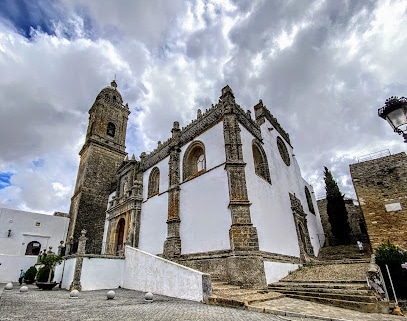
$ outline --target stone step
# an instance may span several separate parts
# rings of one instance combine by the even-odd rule
[[[235,290],[239,290],[242,288],[239,286],[232,285],[226,284],[216,284],[212,283],[212,291],[228,291]]]
[[[356,244],[355,244],[350,245],[332,246],[326,247],[322,247],[319,252],[318,255],[318,259],[327,260],[329,260],[335,258],[360,258],[358,257],[370,258],[371,253],[370,249],[366,248],[363,252],[360,252],[360,251]]]
[[[218,296],[224,296],[237,297],[242,295],[253,294],[257,294],[258,292],[258,290],[254,290],[236,289],[226,289],[212,288],[212,293]]]
[[[373,295],[369,294],[357,295],[359,294],[349,294],[341,292],[334,293],[326,292],[311,291],[303,290],[304,291],[299,290],[295,290],[280,288],[282,289],[278,289],[278,292],[282,293],[288,296],[291,295],[298,295],[304,297],[315,297],[327,299],[331,299],[351,301],[358,302],[368,302],[373,303],[377,302],[377,298]]]
[[[371,259],[372,258],[334,258],[328,259],[322,258],[318,258],[318,260],[313,262],[313,265],[323,265],[342,264],[351,264],[366,263],[370,263]]]
[[[351,263],[347,263],[335,264],[319,264],[305,265],[294,271],[290,273],[290,274],[283,278],[284,281],[293,280],[297,282],[304,280],[311,281],[331,282],[332,281],[337,280],[338,283],[346,283],[355,281],[358,282],[366,280],[366,272],[369,268],[369,263],[365,262],[361,263]]]
[[[230,295],[224,294],[220,295],[216,294],[212,294],[208,299],[208,304],[238,308],[244,308],[251,304],[268,301],[284,297],[285,295],[281,293],[275,292],[271,292],[263,293],[257,292],[259,293],[251,293],[236,295]]]
[[[341,286],[351,286],[363,284],[366,285],[366,280],[322,280],[302,279],[282,279],[276,283],[288,283],[309,284],[329,284]]]
[[[287,297],[309,301],[330,305],[339,307],[344,308],[371,313],[388,313],[388,308],[389,302],[367,302],[351,301],[329,298],[319,297],[305,296],[297,294],[286,294]]]
[[[284,294],[272,291],[261,289],[245,289],[238,286],[230,285],[226,283],[222,282],[214,282],[212,285],[212,295],[207,299],[208,304],[224,306],[238,308],[244,308],[250,304],[267,301],[279,298],[284,297]]]
[[[279,285],[277,284],[269,286],[269,290],[274,291],[286,290],[295,291],[301,291],[314,292],[323,293],[342,294],[365,295],[371,295],[371,290],[366,287],[361,289],[354,287],[348,287],[344,288],[328,287],[309,286],[303,287],[305,286],[301,286]]]

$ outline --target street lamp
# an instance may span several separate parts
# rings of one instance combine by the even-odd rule
[[[378,116],[388,121],[391,126],[396,133],[403,136],[405,144],[407,142],[407,127],[404,131],[399,128],[403,125],[407,125],[407,98],[403,97],[398,98],[397,96],[392,96],[385,101],[385,106],[381,107],[378,111]]]

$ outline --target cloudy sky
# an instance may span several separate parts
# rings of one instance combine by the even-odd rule
[[[251,109],[261,98],[289,134],[304,178],[312,184],[318,198],[324,194],[323,165],[331,170],[341,189],[348,197],[355,197],[349,174],[349,164],[357,162],[357,157],[387,149],[393,154],[406,150],[402,138],[393,133],[389,125],[377,116],[377,110],[389,96],[407,96],[407,1],[275,0],[200,0],[193,1],[162,0],[0,0],[0,207],[4,207],[48,213],[56,211],[68,212],[79,160],[78,152],[83,144],[89,110],[96,96],[115,76],[120,90],[131,111],[127,135],[127,153],[137,155],[155,148],[158,140],[164,141],[169,137],[173,121],[178,120],[183,127],[194,119],[198,108],[205,109],[218,100],[221,88],[227,84],[233,89],[237,102],[245,109]]]

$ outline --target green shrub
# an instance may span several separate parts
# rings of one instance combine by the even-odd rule
[[[401,264],[407,262],[407,252],[403,250],[397,246],[393,244],[389,241],[383,243],[375,250],[376,262],[380,267],[386,284],[387,291],[390,297],[390,298],[394,298],[393,292],[387,270],[386,264],[389,270],[396,295],[400,300],[400,298],[405,299],[407,298],[407,270],[401,268]]]
[[[24,278],[25,280],[29,280],[31,281],[35,280],[36,274],[37,274],[37,270],[35,266],[31,266],[25,273]]]
[[[41,268],[40,268],[37,273],[36,276],[36,281],[39,282],[47,282],[48,280],[50,268],[45,266]],[[51,281],[52,281],[54,276],[54,272],[52,272],[51,277]]]
[[[405,263],[407,260],[407,252],[403,250],[399,247],[393,244],[388,240],[388,241],[383,243],[375,250],[376,262],[379,265],[384,265],[386,264],[391,265],[396,264],[394,265]]]

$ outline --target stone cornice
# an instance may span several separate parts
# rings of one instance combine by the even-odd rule
[[[268,261],[277,262],[282,262],[286,263],[299,264],[301,263],[301,259],[298,257],[287,255],[275,253],[264,251],[260,251],[260,255],[263,256],[264,260]]]
[[[178,142],[176,142],[174,138],[170,138],[163,143],[159,143],[158,147],[150,153],[142,156],[142,170],[144,171],[152,167],[162,160],[169,156],[171,149],[175,147],[174,144],[180,147],[186,144],[223,120],[227,106],[228,111],[235,114],[239,123],[251,133],[256,138],[261,141],[262,141],[260,126],[251,118],[250,113],[246,113],[241,107],[232,100],[227,100],[223,101],[219,98],[219,102],[215,105],[213,105],[202,114],[198,109],[198,117],[189,124],[181,129],[178,138],[177,136]]]
[[[256,116],[256,122],[260,125],[264,123],[264,118],[268,120],[272,125],[286,141],[291,147],[291,145],[289,135],[282,127],[277,120],[271,113],[267,108],[267,107],[263,105],[262,101],[260,100],[258,104],[254,107]]]

